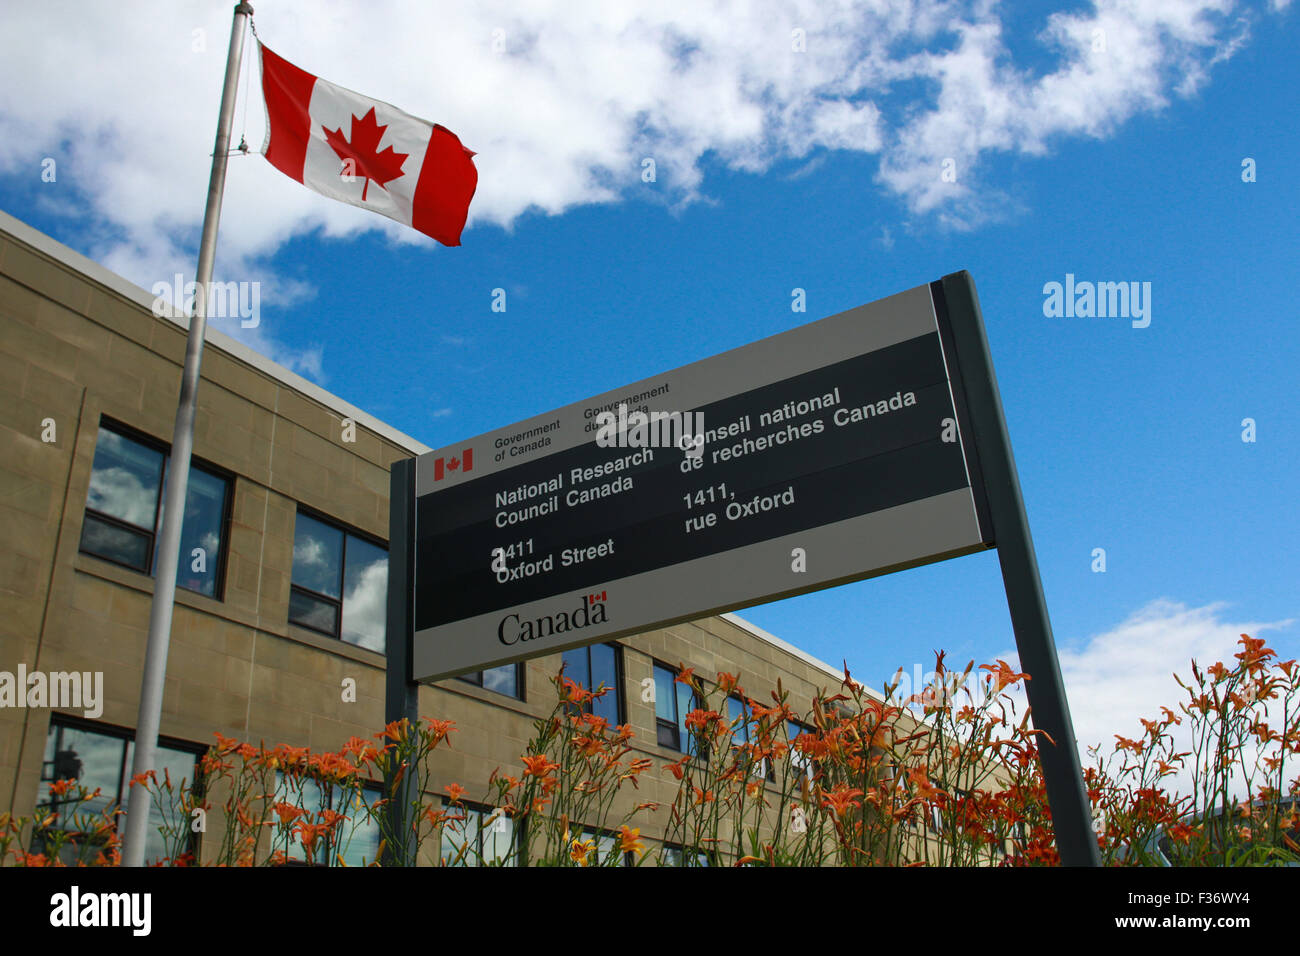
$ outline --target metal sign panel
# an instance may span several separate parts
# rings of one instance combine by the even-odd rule
[[[421,456],[416,466],[413,678],[439,679],[981,550],[993,542],[969,429],[946,319],[938,318],[930,286],[922,286]],[[638,431],[637,411],[650,416],[652,427]],[[698,442],[680,442],[675,421]],[[684,413],[677,421],[650,414]]]

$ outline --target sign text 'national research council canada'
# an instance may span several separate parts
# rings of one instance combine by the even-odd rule
[[[921,286],[420,457],[416,465],[414,678],[430,681],[984,549],[992,544],[950,336],[936,312],[930,286]]]

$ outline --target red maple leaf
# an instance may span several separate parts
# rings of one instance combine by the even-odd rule
[[[362,118],[351,115],[351,139],[346,138],[340,129],[332,131],[322,125],[327,142],[345,163],[340,175],[362,176],[365,181],[361,198],[365,202],[369,184],[371,179],[384,189],[386,183],[403,175],[402,167],[409,154],[399,154],[390,146],[379,152],[378,146],[388,125],[378,126],[373,106]],[[353,164],[353,168],[349,168],[349,159]]]
[[[448,469],[453,470],[458,469],[460,463],[458,457],[452,457],[447,461],[447,465]]]

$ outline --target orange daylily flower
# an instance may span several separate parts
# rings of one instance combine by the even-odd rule
[[[821,799],[822,804],[825,808],[833,810],[837,817],[843,817],[852,809],[858,808],[862,804],[855,798],[863,796],[863,790],[855,788],[851,788],[844,784],[839,784],[828,793],[823,793]]]
[[[431,718],[426,718],[429,724],[429,731],[433,735],[435,742],[439,742],[448,737],[455,728],[454,721],[450,720],[438,720]]]
[[[534,776],[540,778],[548,777],[551,772],[559,768],[559,764],[553,762],[544,754],[523,757],[523,762],[525,766],[525,776]]]
[[[697,730],[702,732],[706,731],[710,724],[721,721],[721,716],[717,711],[696,709],[691,711],[686,715],[684,723],[687,730]]]
[[[459,802],[462,797],[468,792],[466,788],[456,783],[450,783],[444,787],[453,804]]]
[[[587,703],[593,699],[594,695],[588,690],[568,677],[561,677],[562,686],[561,693],[566,703],[579,706]]]
[[[318,812],[318,819],[325,832],[334,829],[338,824],[346,819],[345,815],[336,811],[329,809],[323,809]]]
[[[447,810],[441,808],[437,808],[433,806],[426,806],[423,810],[422,815],[429,824],[435,827],[441,827],[448,818]]]
[[[623,824],[620,828],[620,850],[623,852],[634,852],[639,855],[645,852],[645,846],[639,839],[640,828],[631,828]]]
[[[1028,674],[1014,672],[1005,661],[998,659],[995,666],[987,664],[980,665],[980,669],[987,670],[992,678],[995,692],[1000,691],[1006,686],[1017,683],[1022,679],[1026,680],[1030,679]]]
[[[570,850],[570,859],[582,866],[589,866],[587,856],[594,848],[594,843],[591,841],[585,841],[573,840]]]
[[[294,822],[298,817],[303,815],[306,811],[300,808],[284,802],[281,802],[274,805],[271,809],[279,816],[281,824],[288,824]]]

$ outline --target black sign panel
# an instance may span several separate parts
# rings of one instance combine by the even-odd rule
[[[923,287],[626,388],[420,458],[415,525],[417,675],[441,676],[550,652],[675,620],[985,547],[991,539],[979,521],[978,471],[960,437],[964,409],[954,393],[939,327],[927,289]],[[637,444],[635,433],[606,431],[618,444],[598,441],[600,413],[629,409],[687,414],[703,444],[693,449]],[[919,533],[901,536],[895,520],[905,515]]]

